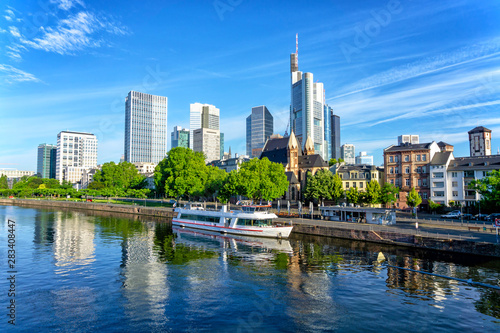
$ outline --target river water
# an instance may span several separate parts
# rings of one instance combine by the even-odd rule
[[[500,332],[500,292],[494,289],[474,286],[463,282],[417,273],[388,266],[397,266],[495,285],[500,280],[500,259],[448,254],[335,239],[295,235],[289,240],[231,237],[172,227],[170,223],[149,218],[70,211],[42,210],[0,205],[0,304],[1,314],[0,331],[33,332],[103,332],[107,331],[128,332],[200,332],[209,331],[232,332],[309,332],[326,331],[349,332]],[[8,268],[9,220],[15,221],[15,266]],[[9,303],[13,299],[15,303],[15,327],[9,323]],[[8,279],[12,274],[7,271],[16,271],[14,285]],[[11,288],[15,288],[15,297],[8,295]]]

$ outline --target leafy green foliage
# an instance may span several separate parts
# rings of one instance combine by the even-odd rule
[[[338,160],[334,158],[331,158],[329,161],[329,165],[330,167],[338,163],[341,163],[345,161],[341,158],[338,159]]]
[[[205,185],[207,178],[207,168],[204,161],[204,155],[200,152],[195,152],[189,148],[181,147],[177,147],[170,150],[167,157],[158,164],[154,174],[156,187],[160,195],[165,195],[178,198],[203,195],[205,191]]]
[[[391,205],[397,201],[397,196],[399,192],[399,188],[390,183],[386,183],[382,186],[379,201],[381,204],[386,205],[388,204]]]
[[[367,185],[366,187],[366,191],[364,194],[364,201],[368,204],[374,204],[379,203],[379,200],[381,196],[381,188],[379,182],[375,180],[371,180]]]
[[[437,211],[442,207],[442,205],[438,203],[436,203],[429,199],[428,201],[429,207],[432,212]]]
[[[421,204],[422,200],[420,196],[416,191],[415,188],[412,188],[409,193],[408,193],[406,202],[408,206],[412,207],[413,208]]]
[[[333,177],[332,173],[328,170],[318,170],[313,176],[311,172],[307,173],[306,183],[303,194],[306,199],[311,200],[316,199],[322,201],[325,199],[331,199],[332,195],[330,190],[332,187]]]
[[[2,174],[0,177],[0,189],[8,189],[9,187],[8,188],[8,183],[7,176]]]
[[[356,204],[357,204],[360,198],[360,194],[357,188],[353,187],[346,191],[345,193],[346,199],[349,203]]]
[[[251,199],[255,199],[272,200],[281,197],[287,191],[289,184],[286,177],[283,165],[269,161],[267,158],[259,159],[255,158],[242,164],[239,173],[239,184],[243,190],[243,195],[244,195]]]
[[[136,167],[131,163],[123,161],[118,164],[112,162],[104,163],[101,170],[97,170],[93,178],[93,183],[97,183],[90,187],[94,189],[105,188],[113,188],[125,190],[132,189],[139,189],[144,187],[145,176],[140,175]]]
[[[344,197],[344,193],[342,181],[339,175],[335,174],[336,175],[333,175],[329,190],[331,195],[331,199],[337,204],[339,200],[343,198]]]
[[[244,193],[244,189],[241,184],[241,180],[239,174],[236,170],[232,170],[228,175],[222,187],[221,188],[217,197],[220,201],[220,202],[224,204],[228,202],[230,198],[234,195],[241,195]]]
[[[213,166],[207,166],[207,178],[204,195],[207,197],[213,197],[213,198],[217,197],[225,182],[228,176],[227,172],[223,170]]]
[[[474,180],[469,184],[469,188],[477,191],[482,197],[481,203],[481,207],[487,210],[492,212],[496,212],[500,210],[500,170],[493,170],[487,174],[487,177],[478,180]]]

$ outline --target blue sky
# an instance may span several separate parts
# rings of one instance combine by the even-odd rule
[[[243,0],[177,1],[151,1],[28,0],[24,1],[3,1],[0,8],[0,167],[36,171],[36,149],[39,143],[56,143],[57,133],[64,129],[96,133],[99,140],[99,163],[118,161],[123,152],[124,128],[124,98],[131,89],[168,97],[168,124],[169,132],[177,125],[189,127],[189,104],[196,102],[214,104],[221,110],[221,129],[225,134],[226,150],[245,154],[245,120],[253,106],[266,105],[274,116],[275,132],[283,134],[287,125],[290,99],[289,55],[295,51],[295,34],[299,33],[299,70],[314,73],[314,79],[324,83],[328,103],[341,118],[341,142],[356,144],[356,152],[365,151],[373,155],[377,165],[382,163],[383,148],[395,143],[399,134],[419,134],[421,142],[442,141],[455,145],[455,156],[468,156],[467,131],[479,125],[493,130],[492,148],[495,154],[500,144],[500,3],[494,0],[419,1],[415,0],[333,1],[247,1]]]

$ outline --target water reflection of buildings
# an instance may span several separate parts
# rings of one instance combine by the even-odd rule
[[[59,212],[54,212],[54,233],[53,246],[54,256],[56,260],[56,266],[67,266],[76,264],[85,265],[95,261],[95,247],[94,243],[95,231],[95,225],[89,222],[87,217],[84,214],[76,212]]]
[[[165,304],[169,297],[169,284],[167,280],[167,266],[160,262],[156,251],[154,251],[155,232],[155,228],[154,224],[148,224],[146,230],[142,232],[136,232],[129,237],[124,239],[122,245],[122,274],[124,278],[123,285],[123,290],[124,296],[130,301],[126,306],[128,315],[134,320],[140,320],[144,318],[152,319],[156,323],[164,323],[167,319],[165,312]]]

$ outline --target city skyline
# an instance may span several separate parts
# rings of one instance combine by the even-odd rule
[[[411,132],[420,135],[422,142],[442,141],[455,145],[455,156],[469,156],[468,131],[479,125],[492,129],[491,153],[496,155],[500,142],[500,120],[498,116],[500,68],[500,43],[499,34],[500,4],[493,1],[450,1],[434,2],[388,1],[310,4],[292,1],[285,6],[264,2],[244,2],[218,7],[211,3],[190,4],[157,2],[142,4],[125,2],[119,7],[93,1],[7,1],[0,8],[0,30],[2,53],[0,60],[0,113],[3,119],[0,129],[9,140],[0,144],[0,168],[15,168],[19,170],[36,170],[38,144],[55,144],[57,133],[64,130],[95,133],[99,141],[98,163],[118,161],[124,150],[124,98],[130,90],[169,97],[168,135],[175,125],[189,128],[189,105],[197,101],[214,105],[220,109],[220,131],[224,133],[226,152],[230,146],[233,153],[246,153],[245,120],[252,106],[267,105],[275,120],[275,133],[283,135],[288,124],[290,101],[289,55],[295,50],[295,33],[299,35],[299,67],[324,84],[326,102],[341,119],[342,144],[349,143],[373,156],[375,165],[381,165],[383,149],[395,143],[398,135]],[[315,20],[295,20],[296,12]],[[197,17],[199,24],[191,25],[191,17]],[[255,26],[256,17],[261,24]]]

